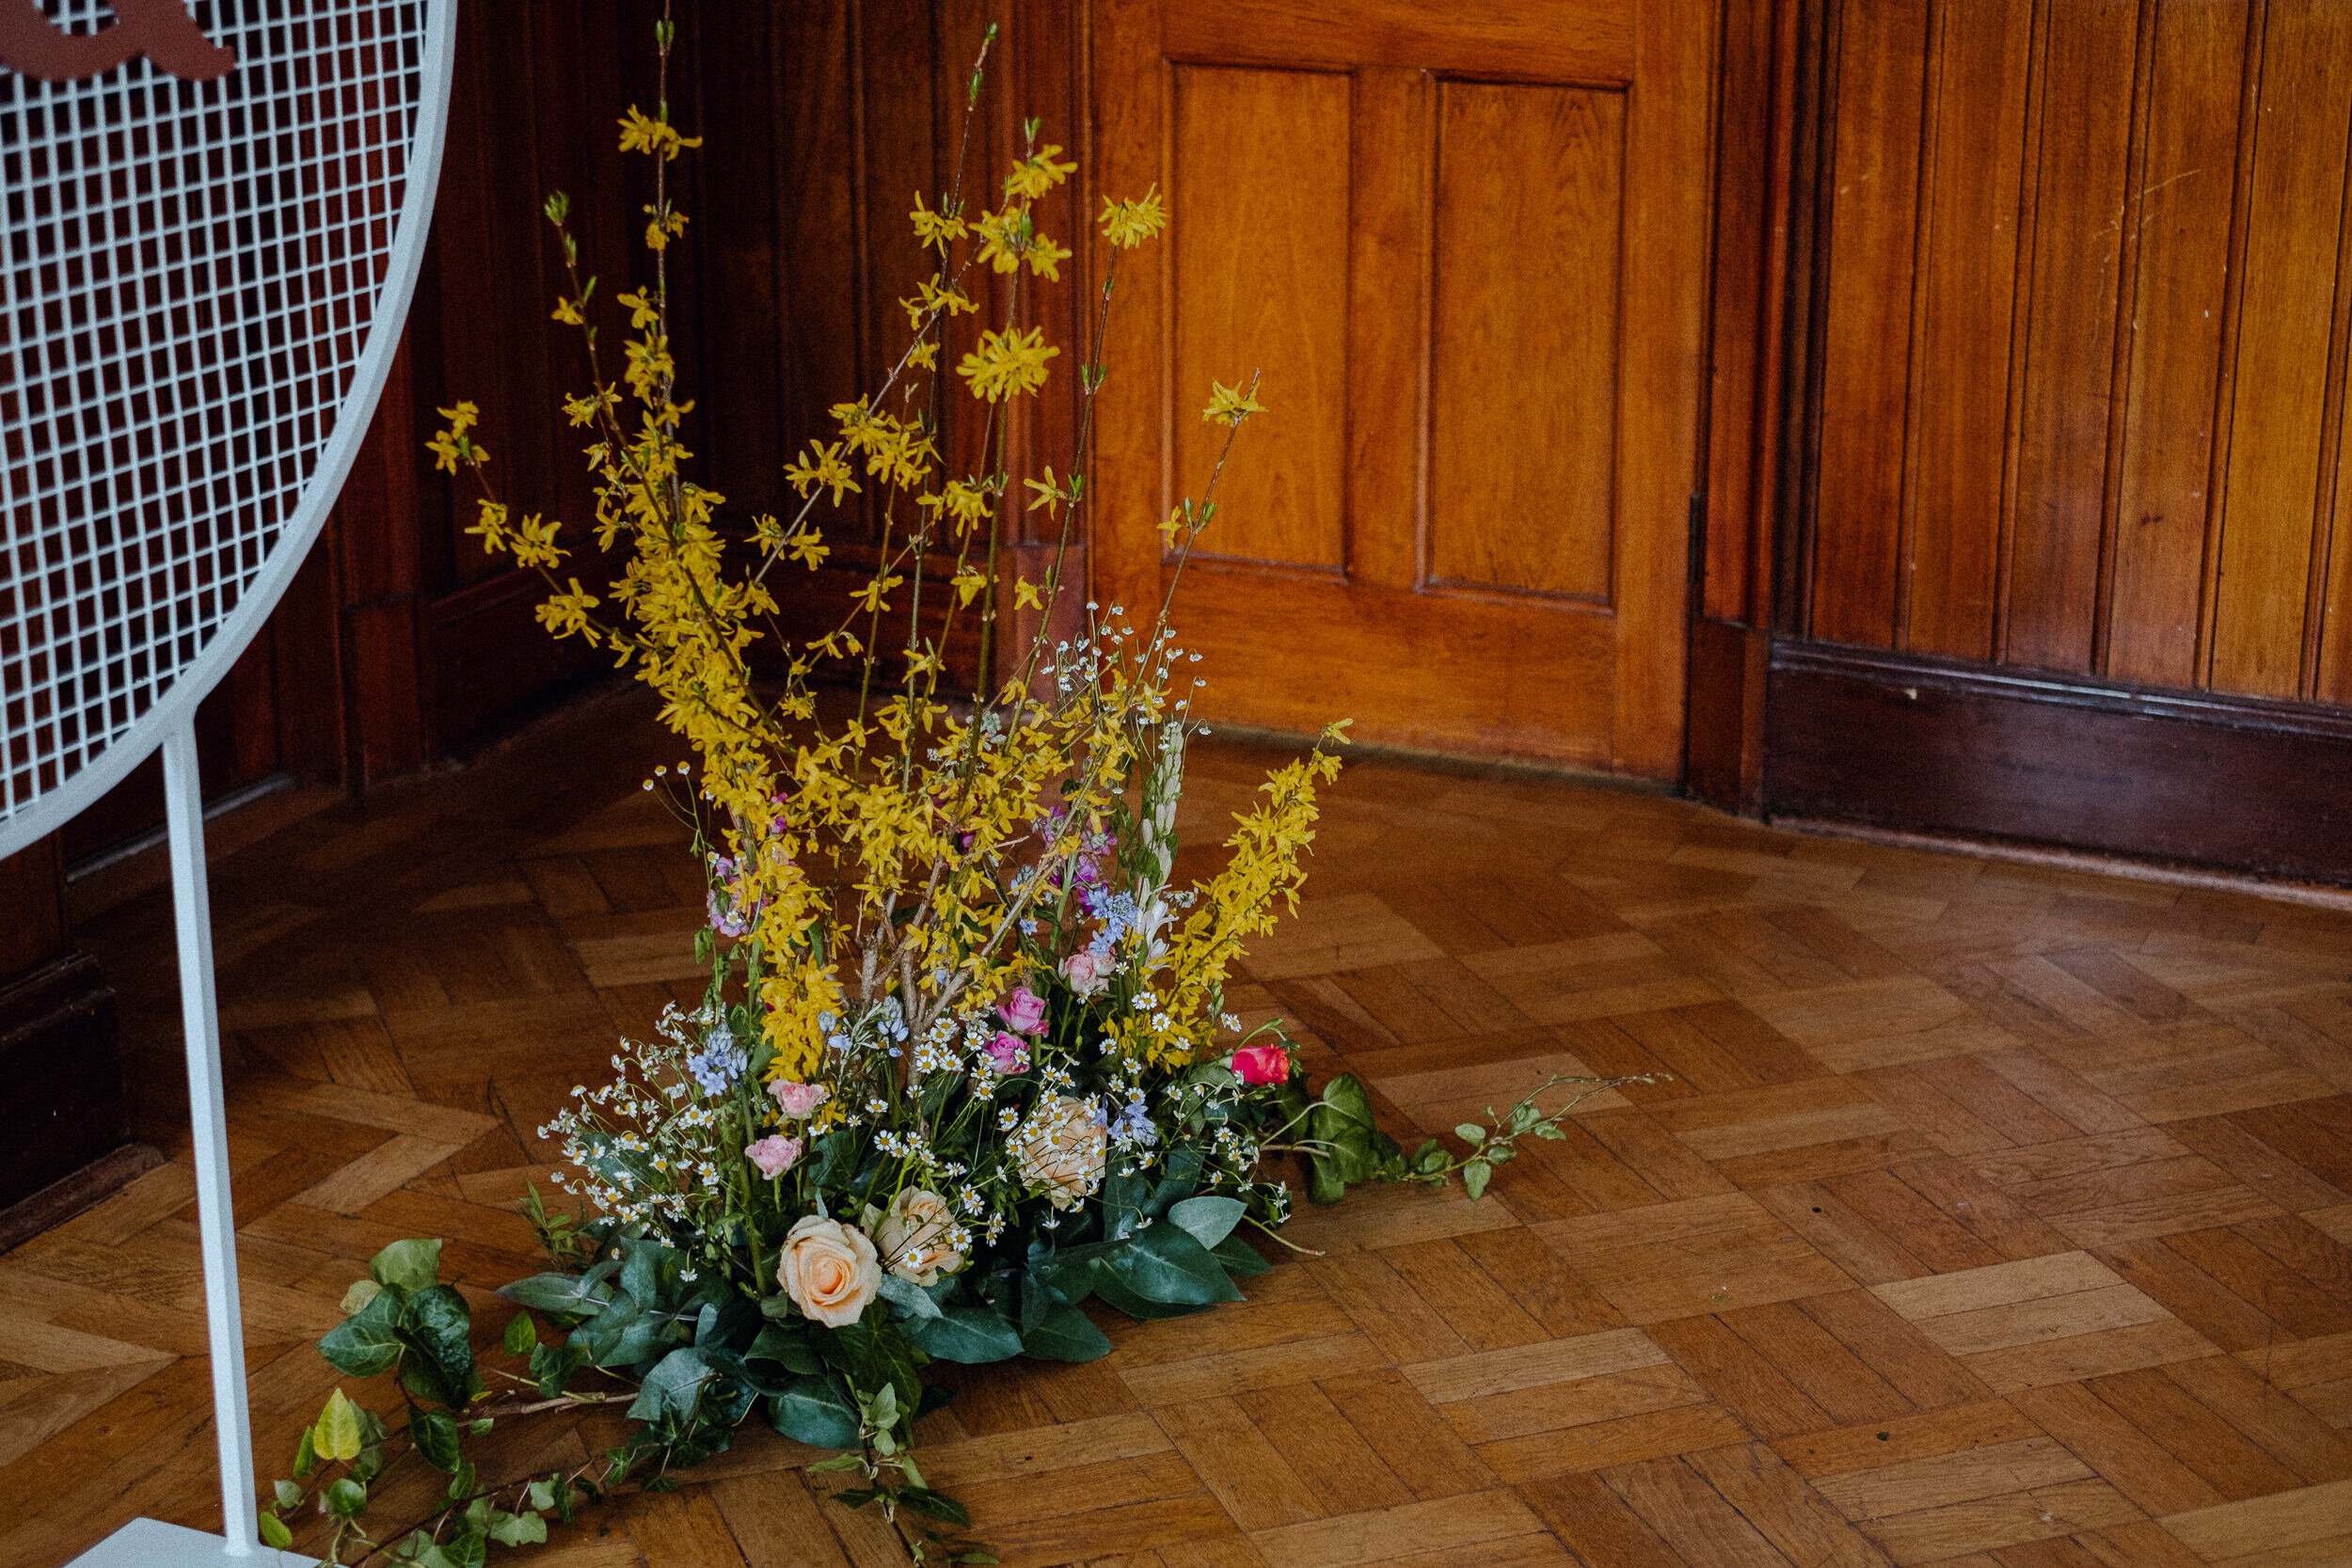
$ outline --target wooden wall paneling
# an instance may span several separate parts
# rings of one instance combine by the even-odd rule
[[[1437,88],[1438,150],[1434,248],[1434,325],[1429,407],[1431,510],[1424,523],[1428,581],[1534,592],[1611,602],[1613,541],[1618,290],[1627,108],[1623,91],[1544,85],[1441,81]],[[1521,521],[1531,514],[1548,515],[1551,526],[1531,539]],[[1540,184],[1523,179],[1530,166],[1551,171]],[[1363,308],[1388,309],[1377,295]]]
[[[728,499],[722,515],[741,524],[759,513],[787,515],[792,499],[782,479],[782,467],[804,435],[783,419],[784,379],[778,350],[787,294],[775,161],[782,152],[771,129],[775,107],[779,8],[707,8],[689,36],[692,51],[693,130],[704,136],[704,146],[686,166],[694,211],[684,243],[698,306],[691,372],[697,402],[689,444],[702,454],[707,483]]]
[[[2112,390],[2137,19],[2136,8],[2092,0],[2048,0],[2037,77],[2042,125],[2032,173],[2035,187],[2019,450],[2005,623],[1998,657],[2009,662],[2082,672],[2092,665]]]
[[[843,0],[816,0],[773,10],[775,83],[770,102],[778,186],[774,201],[782,300],[774,324],[783,340],[782,394],[776,415],[787,451],[832,431],[826,409],[859,395],[861,385],[858,259],[851,239],[856,226],[855,171],[859,164],[849,61],[850,6]],[[837,511],[821,501],[814,516],[834,538],[874,538],[877,522],[861,499]]]
[[[2122,680],[2178,686],[2195,686],[2209,522],[2218,513],[2211,495],[2217,388],[2227,304],[2232,217],[2253,6],[2236,3],[2159,5],[2155,13],[2146,152],[2139,182],[2139,240],[2111,586],[2107,598],[2106,673]]]
[[[2314,540],[2344,190],[2347,124],[2352,121],[2352,10],[2323,0],[2271,0],[2266,8],[2251,198],[2223,512],[2210,683],[2218,689],[2293,698],[2303,690],[2309,584],[2325,542]]]
[[[1344,570],[1347,454],[1351,77],[1342,72],[1178,64],[1173,69],[1170,235],[1175,277],[1172,404],[1177,492],[1199,500],[1207,496],[1228,433],[1199,417],[1214,382],[1241,386],[1259,376],[1258,397],[1283,429],[1278,440],[1257,426],[1233,442],[1216,492],[1218,515],[1194,547],[1202,556],[1272,562],[1337,575]]]
[[[1639,424],[1654,433],[1619,474],[1620,533],[1631,535],[1618,551],[1612,599],[1617,610],[1612,768],[1639,776],[1672,780],[1680,773],[1684,748],[1689,620],[1693,609],[1688,506],[1701,495],[1706,471],[1699,439],[1708,388],[1703,359],[1708,277],[1702,265],[1664,263],[1665,256],[1706,257],[1713,189],[1713,114],[1682,112],[1682,103],[1711,107],[1720,62],[1719,8],[1706,0],[1644,0],[1635,16],[1631,149],[1628,156],[1621,322],[1643,324],[1621,341],[1618,429],[1629,434]],[[1684,324],[1690,331],[1656,329],[1661,324]],[[1703,171],[1699,179],[1677,177],[1685,169]]]
[[[1352,578],[1404,594],[1422,581],[1428,515],[1424,481],[1426,442],[1434,413],[1426,350],[1432,336],[1432,258],[1427,238],[1436,197],[1431,173],[1444,154],[1432,155],[1438,88],[1427,72],[1393,66],[1369,66],[1354,74],[1352,139],[1353,224],[1348,261],[1350,298],[1383,301],[1383,309],[1349,311],[1347,358],[1354,371],[1377,385],[1411,389],[1412,396],[1367,400],[1349,411],[1347,492],[1353,500],[1344,561]],[[1381,515],[1411,518],[1414,526],[1404,530],[1360,527],[1361,518]]]
[[[1712,289],[1708,342],[1708,468],[1704,490],[1707,512],[1698,611],[1731,623],[1750,619],[1752,532],[1756,496],[1770,470],[1756,461],[1754,436],[1777,341],[1769,341],[1775,313],[1768,306],[1767,256],[1786,240],[1774,198],[1778,163],[1788,155],[1777,87],[1785,65],[1776,47],[1783,15],[1793,21],[1794,0],[1731,0],[1724,8],[1721,78],[1718,85]]]
[[[1932,653],[1986,659],[1993,650],[2010,416],[2009,397],[2032,10],[1995,0],[1949,0],[1936,8],[1930,59],[1930,162],[1922,180],[1921,307],[1911,426],[1915,453],[1905,509],[1908,519],[1901,646]]]
[[[1826,258],[1828,296],[1823,365],[1819,491],[1812,529],[1810,636],[1884,648],[1895,642],[1904,431],[1910,371],[1912,303],[1928,23],[1928,0],[1850,0],[1837,8],[1833,34],[1836,50],[1831,233]]]

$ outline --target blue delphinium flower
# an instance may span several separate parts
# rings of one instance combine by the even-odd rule
[[[707,1095],[715,1097],[725,1093],[748,1069],[748,1053],[735,1043],[731,1030],[723,1022],[714,1025],[705,1037],[701,1047],[686,1056],[686,1067]]]

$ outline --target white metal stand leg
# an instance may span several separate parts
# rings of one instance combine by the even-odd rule
[[[257,1512],[231,1204],[199,760],[192,713],[168,735],[162,749],[179,963],[222,1497],[226,1556],[251,1554],[257,1542]]]

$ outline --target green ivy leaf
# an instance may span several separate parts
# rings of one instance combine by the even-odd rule
[[[535,1326],[527,1311],[517,1314],[509,1321],[503,1335],[503,1347],[510,1355],[526,1356],[538,1343]]]
[[[379,1291],[357,1313],[328,1332],[318,1343],[319,1352],[338,1370],[352,1377],[373,1377],[389,1370],[398,1362],[402,1349],[397,1333],[403,1311],[403,1300],[396,1292]]]
[[[527,1498],[532,1509],[543,1512],[552,1509],[555,1505],[555,1487],[552,1480],[541,1480],[531,1482],[527,1490]]]
[[[447,1473],[454,1473],[462,1459],[456,1418],[445,1409],[420,1409],[411,1418],[409,1430],[412,1442],[419,1455],[435,1468]]]
[[[1492,1175],[1492,1166],[1484,1159],[1473,1159],[1463,1165],[1463,1178],[1469,1197],[1474,1201],[1480,1198],[1487,1188]]]
[[[369,1264],[370,1277],[381,1286],[395,1288],[413,1294],[437,1285],[441,1240],[414,1238],[392,1243],[375,1255]]]
[[[283,1521],[274,1514],[264,1513],[259,1517],[259,1530],[262,1543],[269,1547],[279,1550],[290,1548],[294,1539],[290,1529]]]
[[[1454,1130],[1457,1136],[1474,1146],[1483,1143],[1486,1136],[1486,1130],[1476,1122],[1466,1122],[1458,1125]]]
[[[564,1392],[571,1378],[585,1361],[584,1354],[578,1346],[570,1344],[556,1346],[539,1344],[530,1354],[530,1370],[543,1398],[557,1398]]]
[[[494,1511],[487,1533],[490,1539],[508,1546],[543,1544],[548,1539],[545,1520],[536,1513],[511,1513]]]
[[[960,1527],[967,1527],[970,1522],[969,1511],[954,1499],[926,1487],[911,1486],[898,1493],[898,1500],[900,1506],[913,1512]]]
[[[317,1466],[318,1462],[312,1432],[306,1427],[299,1439],[294,1463],[294,1473],[297,1479],[307,1479]]]
[[[404,1348],[413,1354],[404,1361],[402,1383],[414,1394],[458,1409],[469,1402],[478,1383],[470,1339],[470,1312],[463,1297],[451,1286],[436,1285],[417,1293],[408,1303],[398,1335]]]
[[[293,1481],[279,1480],[272,1483],[276,1508],[290,1509],[299,1506],[303,1499],[303,1489]]]
[[[310,1432],[314,1452],[322,1459],[347,1462],[358,1458],[363,1446],[363,1436],[358,1410],[338,1386],[331,1394]]]
[[[338,1518],[353,1519],[365,1509],[368,1496],[366,1487],[351,1478],[339,1478],[327,1487],[325,1497],[329,1512]]]
[[[340,1308],[347,1317],[363,1311],[383,1289],[373,1278],[357,1280],[347,1289],[340,1304]]]

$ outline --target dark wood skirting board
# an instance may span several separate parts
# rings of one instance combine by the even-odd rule
[[[1884,828],[1987,836],[2332,882],[2352,882],[2352,713],[2326,706],[2106,683],[2052,673],[2004,669],[1878,650],[1809,642],[1780,642],[1771,652],[1762,796],[1766,815],[1858,822]]]
[[[8,1137],[0,1141],[0,1209],[22,1201],[130,1142],[129,1106],[115,1025],[115,997],[92,958],[76,950],[14,977],[0,990],[0,1081],[9,1085]]]

